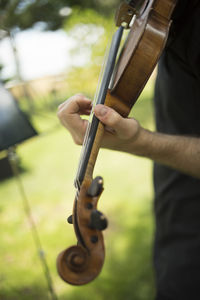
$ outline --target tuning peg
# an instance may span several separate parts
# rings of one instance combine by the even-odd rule
[[[107,228],[108,222],[104,215],[99,211],[97,210],[93,210],[91,214],[90,221],[90,226],[92,229],[103,230]]]
[[[67,219],[67,221],[69,224],[73,224],[73,218],[71,214]]]
[[[99,176],[98,176],[94,179],[93,180],[87,192],[87,195],[91,197],[96,197],[100,195],[103,189],[103,178]]]

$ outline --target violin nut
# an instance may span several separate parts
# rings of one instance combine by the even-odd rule
[[[125,29],[128,28],[128,23],[124,21],[124,22],[121,23],[121,26],[125,28]]]

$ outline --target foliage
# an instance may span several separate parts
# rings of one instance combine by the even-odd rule
[[[0,5],[0,24],[3,29],[10,31],[17,28],[21,30],[30,28],[38,22],[42,22],[46,24],[45,28],[49,30],[55,30],[62,27],[63,23],[66,19],[70,17],[70,8],[79,8],[79,12],[82,12],[86,9],[90,8],[99,12],[100,14],[109,15],[113,7],[116,7],[117,3],[119,3],[119,0],[115,1],[111,0],[88,0],[84,1],[80,0],[62,0],[57,1],[53,0],[1,0]],[[66,11],[62,10],[64,8],[69,8]]]
[[[67,84],[69,84],[70,88],[69,90],[71,94],[65,96],[70,96],[75,93],[81,92],[87,95],[92,99],[94,98],[95,92],[97,88],[99,78],[104,65],[104,63],[106,56],[105,54],[110,46],[111,40],[112,35],[115,29],[113,14],[106,18],[100,14],[96,11],[92,11],[91,9],[87,9],[80,14],[79,8],[75,8],[72,16],[70,20],[66,24],[65,22],[64,28],[67,32],[69,36],[73,37],[76,41],[72,50],[71,51],[71,57],[77,57],[85,51],[89,52],[88,53],[88,58],[85,62],[84,68],[82,67],[75,67],[71,69],[68,73],[67,80]]]
[[[25,30],[31,28],[36,25],[40,24],[39,28],[45,30],[55,30],[63,28],[72,36],[75,41],[76,38],[76,44],[73,50],[73,53],[78,55],[78,51],[90,51],[91,43],[88,38],[92,34],[94,36],[95,30],[97,38],[99,35],[98,31],[106,30],[106,33],[112,27],[114,10],[120,1],[108,0],[109,1],[100,0],[96,1],[92,0],[83,1],[79,0],[68,0],[68,3],[64,0],[57,1],[53,0],[0,0],[0,40],[8,36],[10,37],[11,44],[13,48],[13,52],[16,66],[16,76],[20,81],[21,79],[18,53],[14,43],[15,35],[19,30]],[[84,27],[80,34],[80,31],[84,24],[90,24]],[[104,47],[99,47],[95,49],[104,49]],[[82,34],[84,30],[86,34]],[[103,36],[107,38],[107,34]]]

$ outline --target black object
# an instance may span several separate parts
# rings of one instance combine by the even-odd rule
[[[165,299],[187,300],[190,299],[200,299],[200,227],[200,179],[187,175],[160,164],[155,164],[154,171],[155,201],[155,221],[156,227],[155,234],[154,257],[157,292],[156,300]],[[192,137],[200,137],[200,27],[200,1],[192,0],[183,0],[178,2],[174,14],[174,18],[172,36],[169,43],[162,56],[158,70],[158,75],[155,92],[155,106],[157,130],[162,133]]]
[[[73,219],[71,214],[67,219],[67,221],[69,224],[73,224]]]
[[[11,168],[8,157],[6,157],[8,156],[4,157],[1,159],[0,160],[0,181],[8,178],[13,176],[12,168]]]
[[[86,208],[90,210],[93,208],[93,204],[91,203],[87,203]]]
[[[99,211],[97,210],[93,210],[91,214],[91,220],[90,227],[94,229],[101,230],[102,230],[106,229],[108,224],[107,220],[103,214]]]
[[[91,237],[91,242],[95,244],[96,243],[98,242],[98,236],[95,236],[95,235]]]
[[[24,141],[38,134],[31,124],[27,117],[20,109],[15,99],[9,91],[4,88],[2,84],[0,84],[0,151],[8,149],[8,148]]]
[[[87,195],[91,197],[96,197],[100,195],[103,189],[103,178],[99,176],[98,176],[94,179],[93,180],[87,192]]]

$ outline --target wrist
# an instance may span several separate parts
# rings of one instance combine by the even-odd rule
[[[139,126],[137,134],[134,137],[129,143],[127,146],[126,152],[130,153],[135,155],[148,157],[149,155],[151,142],[153,135],[153,133],[152,132],[147,130],[140,126]]]

